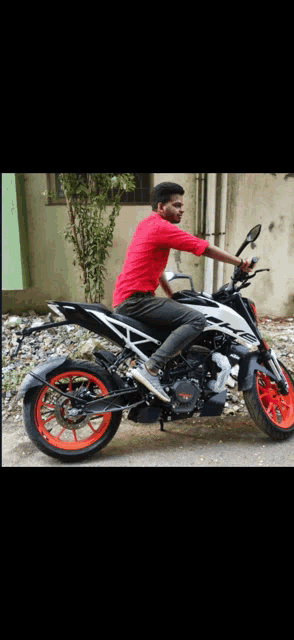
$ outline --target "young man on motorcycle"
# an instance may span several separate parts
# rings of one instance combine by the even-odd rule
[[[171,327],[171,333],[145,364],[131,369],[130,374],[166,403],[171,401],[161,386],[158,375],[170,359],[179,353],[204,330],[206,323],[205,317],[200,313],[185,306],[172,299],[172,291],[163,273],[169,258],[170,248],[190,252],[197,256],[204,256],[237,266],[242,265],[242,270],[248,272],[253,270],[249,267],[252,259],[244,260],[219,249],[218,247],[210,245],[208,241],[200,239],[175,227],[180,223],[184,212],[183,203],[184,190],[180,185],[170,182],[164,182],[157,185],[152,192],[152,213],[138,225],[128,249],[122,271],[117,280],[113,298],[113,305],[116,313],[132,317],[147,324]],[[154,296],[159,283],[169,298]]]

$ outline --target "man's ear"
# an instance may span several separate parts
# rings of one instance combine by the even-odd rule
[[[164,213],[164,209],[163,208],[164,206],[162,202],[159,202],[158,205],[157,212],[160,213]]]

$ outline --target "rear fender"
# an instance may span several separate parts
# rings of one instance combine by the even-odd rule
[[[262,356],[259,351],[253,351],[255,352],[250,352],[242,358],[239,362],[238,387],[238,391],[246,391],[252,388],[255,382],[255,371],[257,370],[263,372],[273,380],[273,381],[278,382],[277,378],[270,369],[261,364],[262,362]]]
[[[70,363],[72,361],[65,356],[63,357],[55,358],[40,364],[36,368],[32,370],[32,372],[46,379],[49,374],[60,366],[66,362]],[[28,373],[25,377],[22,383],[17,395],[17,399],[21,398],[31,389],[35,387],[42,387],[43,383],[32,376]]]

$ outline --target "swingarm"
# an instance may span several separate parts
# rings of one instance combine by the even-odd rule
[[[145,400],[141,400],[131,404],[123,404],[119,403],[112,405],[116,400],[128,394],[134,394],[138,390],[134,388],[126,388],[121,391],[115,391],[106,396],[102,396],[89,401],[70,392],[66,393],[46,380],[34,373],[28,371],[28,375],[30,375],[61,395],[69,399],[72,403],[73,408],[68,410],[68,416],[75,416],[81,414],[103,414],[110,411],[113,412],[117,411],[128,410],[141,404],[144,404]],[[93,394],[89,393],[93,399]]]
[[[141,404],[146,403],[144,399],[131,404],[121,404],[120,402],[113,404],[115,401],[121,397],[123,397],[127,394],[134,394],[137,390],[133,388],[129,389],[125,389],[121,391],[116,391],[112,393],[107,396],[103,396],[95,400],[85,403],[82,410],[83,413],[90,414],[113,412],[117,411],[128,410]]]

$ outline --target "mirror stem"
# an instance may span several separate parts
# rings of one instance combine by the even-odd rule
[[[235,255],[236,255],[237,258],[241,253],[250,243],[249,243],[245,240]]]

